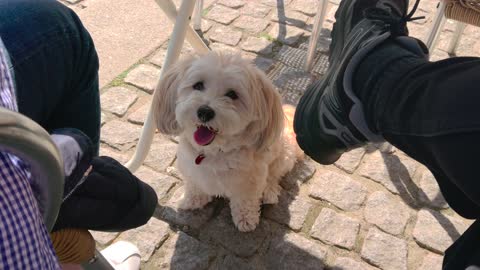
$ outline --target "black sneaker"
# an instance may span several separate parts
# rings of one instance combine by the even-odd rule
[[[294,127],[298,143],[305,153],[316,161],[323,164],[332,164],[346,151],[363,145],[369,142],[380,142],[384,139],[370,129],[365,119],[363,106],[352,90],[352,81],[355,69],[364,57],[374,48],[388,39],[409,35],[405,22],[417,19],[412,16],[418,5],[418,0],[411,11],[407,16],[408,0],[392,0],[342,0],[335,15],[336,20],[332,32],[332,42],[330,48],[330,65],[323,79],[313,83],[302,97],[297,107],[294,120]]]

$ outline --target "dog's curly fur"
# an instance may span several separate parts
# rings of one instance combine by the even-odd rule
[[[156,90],[154,98],[154,115],[158,130],[162,133],[170,135],[179,135],[179,145],[177,153],[177,164],[185,183],[185,194],[179,206],[184,209],[194,209],[201,208],[211,201],[214,196],[221,196],[229,199],[233,221],[240,231],[250,231],[255,229],[259,221],[261,203],[272,204],[277,203],[281,188],[278,181],[292,169],[295,163],[303,154],[296,144],[291,125],[293,109],[289,108],[291,117],[285,117],[279,94],[264,73],[258,69],[251,63],[236,55],[211,52],[201,56],[191,56],[180,61],[167,71]],[[195,142],[194,135],[199,125],[204,125],[217,132],[212,143],[202,146]],[[215,117],[207,122],[198,120],[197,110],[202,106],[209,106],[215,113]],[[235,91],[237,98],[233,99],[225,95],[230,91]],[[194,84],[202,82],[204,89],[194,89]],[[195,160],[200,155],[206,157],[197,165]],[[286,122],[289,128],[284,130]]]

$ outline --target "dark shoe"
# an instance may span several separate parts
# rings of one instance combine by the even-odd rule
[[[418,4],[418,0],[412,11],[407,15],[408,0],[392,0],[344,0],[340,4],[335,16],[336,20],[332,32],[332,42],[330,48],[330,65],[323,79],[313,83],[307,90],[299,102],[294,119],[294,127],[297,137],[297,142],[304,152],[316,161],[323,164],[332,164],[346,151],[363,145],[369,142],[380,142],[384,139],[369,127],[366,122],[362,103],[356,96],[352,88],[352,81],[356,68],[363,58],[376,47],[386,41],[408,35],[406,22],[417,18],[411,18]]]
[[[153,215],[158,202],[157,196],[153,188],[139,179],[120,163],[113,159],[108,157],[94,157],[91,163],[91,171],[85,179],[82,179],[72,192],[67,194],[62,205],[53,231],[65,228],[74,228],[104,231],[122,231],[138,227],[144,225]]]

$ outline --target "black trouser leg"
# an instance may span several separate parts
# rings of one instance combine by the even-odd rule
[[[428,167],[436,177],[442,192],[447,201],[456,212],[467,218],[476,219],[480,218],[480,181],[477,168],[480,149],[480,58],[453,58],[433,63],[415,56],[395,42],[388,42],[369,55],[359,67],[355,80],[357,87],[356,92],[364,104],[369,124],[395,146]],[[476,255],[480,254],[480,226],[477,221],[470,228],[446,253],[444,264],[445,269],[462,269],[479,259]],[[406,57],[397,57],[403,53]]]

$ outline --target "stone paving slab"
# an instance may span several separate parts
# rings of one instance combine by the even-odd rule
[[[241,234],[232,223],[228,201],[219,199],[209,203],[205,209],[193,211],[178,210],[178,203],[183,193],[182,177],[175,167],[176,139],[157,135],[146,160],[136,175],[153,186],[159,196],[159,205],[153,218],[144,226],[122,233],[92,232],[100,249],[118,240],[131,241],[139,246],[142,254],[142,269],[354,269],[440,269],[444,250],[472,223],[456,215],[442,197],[434,177],[427,169],[398,150],[392,153],[382,153],[371,146],[347,152],[335,164],[328,166],[319,165],[307,158],[298,164],[281,182],[283,189],[279,204],[262,207],[261,223],[255,232]],[[124,164],[132,155],[134,146],[138,139],[163,62],[172,25],[153,1],[67,0],[66,4],[70,6],[78,13],[93,36],[101,61],[100,77],[102,89],[102,132],[100,154],[114,157]],[[265,72],[277,87],[286,103],[296,104],[308,85],[313,81],[322,78],[327,70],[331,28],[337,6],[331,3],[317,46],[312,73],[303,69],[317,0],[207,0],[204,7],[201,34],[213,50],[225,50],[240,53]],[[418,14],[427,16],[426,20],[409,23],[411,35],[423,39],[429,30],[435,10],[436,1],[421,1]],[[480,56],[480,29],[468,25],[459,44],[457,55]],[[449,20],[430,59],[438,60],[450,57],[445,51],[455,25]],[[182,56],[193,53],[193,49],[187,42],[182,49]]]

